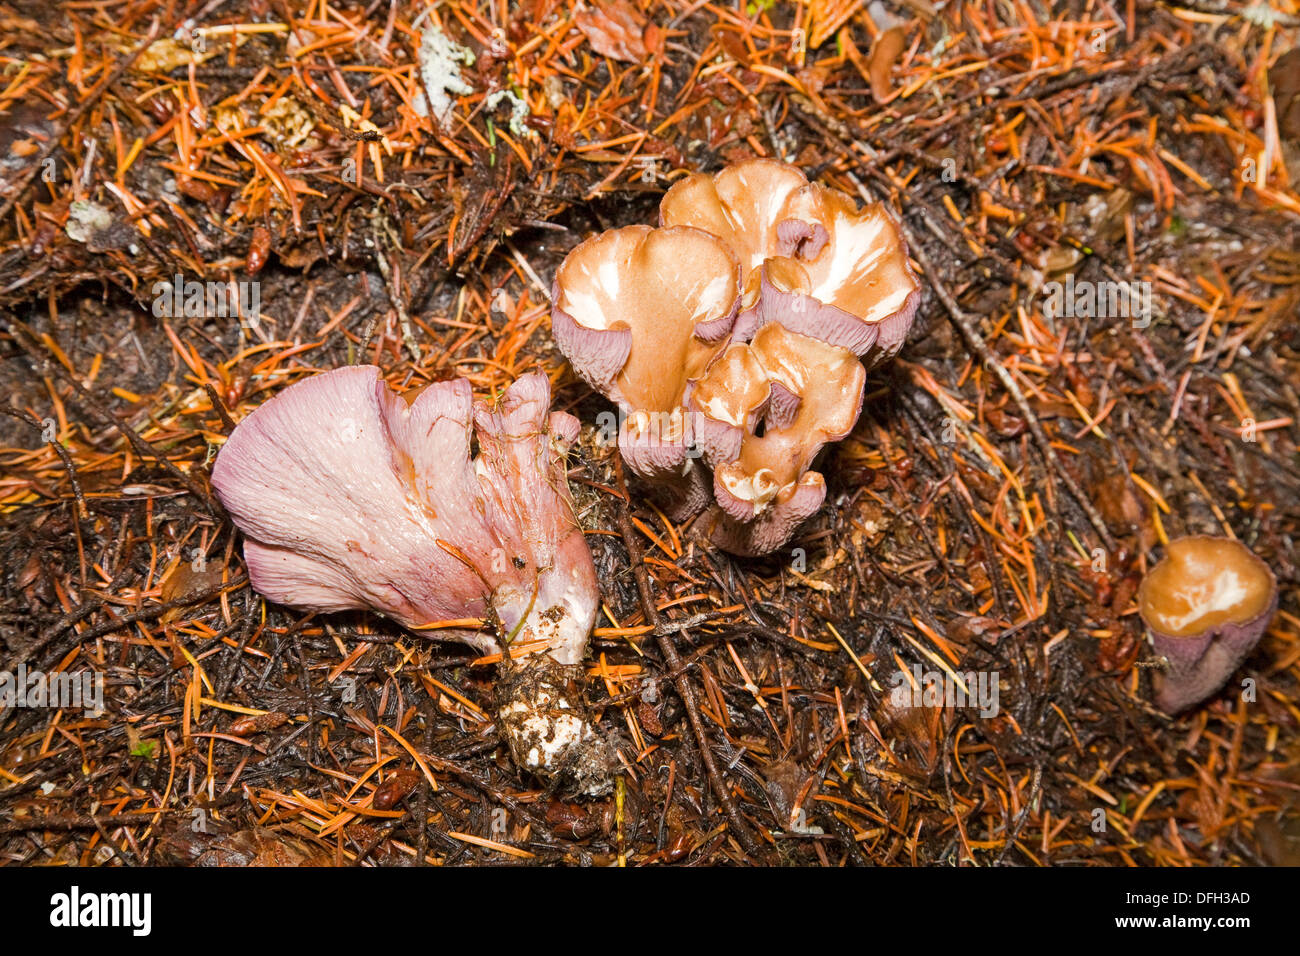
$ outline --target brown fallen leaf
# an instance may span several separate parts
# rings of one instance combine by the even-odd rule
[[[194,594],[201,593],[219,585],[222,580],[222,567],[214,562],[210,563],[205,561],[200,563],[201,570],[196,570],[192,561],[182,559],[162,582],[160,590],[160,600],[164,603],[182,600]],[[185,616],[188,612],[184,607],[169,609],[161,618],[162,624],[168,624]]]
[[[927,685],[916,687],[919,698],[913,697],[913,684],[900,674],[903,681],[882,695],[874,715],[878,725],[887,732],[902,739],[907,743],[923,770],[927,772],[935,765],[941,733],[954,710],[945,703],[934,705],[926,702]],[[941,696],[944,692],[942,685],[934,685]]]
[[[265,732],[283,725],[289,720],[289,715],[279,710],[258,715],[245,715],[234,720],[230,726],[229,733],[239,737],[246,737],[252,734]]]
[[[1026,421],[1018,416],[1010,413],[1003,407],[991,406],[985,409],[986,417],[989,423],[999,435],[1009,438],[1017,437],[1026,429]]]
[[[639,62],[647,57],[649,49],[646,43],[647,20],[627,0],[613,0],[599,4],[595,7],[581,7],[574,13],[574,20],[593,48],[600,55],[624,62]]]
[[[583,807],[577,804],[554,800],[547,804],[545,811],[546,822],[556,834],[572,839],[581,840],[595,833],[601,828],[599,819]]]
[[[394,806],[413,792],[423,779],[422,775],[416,771],[408,769],[401,769],[394,773],[376,788],[371,806],[378,810],[391,810]]]
[[[1291,50],[1280,57],[1269,71],[1269,79],[1273,94],[1279,131],[1283,138],[1300,141],[1300,47]]]
[[[799,794],[808,777],[807,773],[793,760],[780,760],[771,763],[763,769],[764,787],[779,825],[783,827],[789,826]]]
[[[893,94],[891,79],[892,69],[907,46],[905,31],[900,27],[892,27],[880,35],[872,45],[868,60],[869,79],[873,97],[878,103],[885,103]]]

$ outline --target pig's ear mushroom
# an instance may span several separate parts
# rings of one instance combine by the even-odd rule
[[[1139,611],[1149,630],[1155,650],[1168,660],[1168,670],[1153,677],[1157,705],[1169,714],[1177,713],[1203,701],[1220,689],[1261,638],[1278,606],[1278,585],[1269,566],[1236,540],[1207,536],[1189,536],[1169,542],[1166,556],[1149,571],[1138,590]]]
[[[921,295],[896,223],[883,203],[859,206],[845,194],[812,183],[795,167],[767,159],[734,164],[714,175],[690,174],[668,190],[660,205],[660,228],[633,226],[600,234],[573,249],[557,272],[553,298],[553,330],[558,345],[581,376],[620,406],[619,448],[630,469],[668,492],[666,510],[674,520],[686,520],[713,501],[709,534],[716,545],[735,553],[757,555],[777,550],[820,506],[827,492],[821,475],[809,470],[821,446],[849,434],[860,411],[866,365],[897,351],[906,335]]]
[[[808,186],[808,180],[797,167],[773,160],[755,159],[732,165],[713,175],[693,173],[680,180],[665,193],[660,205],[660,223],[664,226],[688,225],[704,230],[718,237],[734,252],[743,271],[742,284],[769,256],[789,254],[794,249],[790,243],[782,241],[780,226],[789,218],[786,208],[794,194]],[[823,232],[820,237],[823,244],[828,236]]]
[[[598,764],[606,758],[580,700],[573,693],[600,596],[591,556],[574,515],[565,477],[563,452],[577,435],[577,421],[549,410],[549,381],[538,373],[521,377],[495,405],[474,404],[470,383],[460,380],[431,384],[410,404],[388,388],[373,365],[326,372],[293,385],[254,411],[234,430],[217,457],[212,481],[219,498],[245,537],[245,558],[253,586],[270,601],[321,611],[372,609],[414,630],[439,621],[482,618],[492,630],[459,630],[453,635],[488,654],[527,644],[541,649],[505,666],[497,717],[516,763],[544,777],[571,768],[581,789],[594,792],[609,780]],[[471,437],[477,437],[480,453],[471,458]]]

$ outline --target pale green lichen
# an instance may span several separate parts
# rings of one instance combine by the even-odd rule
[[[532,138],[536,133],[525,125],[525,121],[530,114],[528,104],[509,90],[500,90],[490,95],[485,102],[485,106],[488,111],[494,110],[503,101],[508,101],[511,113],[507,124],[513,136]]]
[[[453,103],[451,94],[466,95],[473,92],[473,87],[464,80],[460,71],[460,64],[471,65],[475,62],[475,53],[450,39],[437,26],[431,25],[422,31],[417,56],[424,88],[423,94],[415,99],[414,107],[421,116],[433,115],[440,125],[446,126],[451,118]]]
[[[78,200],[70,203],[68,220],[65,226],[65,231],[70,238],[78,242],[86,242],[95,234],[109,228],[112,224],[112,217],[110,212],[102,206],[88,200]]]

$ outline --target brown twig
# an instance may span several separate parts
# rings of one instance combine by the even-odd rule
[[[706,733],[695,692],[685,673],[679,673],[674,679],[674,685],[684,704],[711,785],[722,804],[731,828],[744,851],[752,857],[759,852],[719,770]],[[643,553],[637,540],[625,505],[620,503],[618,510],[619,527],[630,561],[646,620],[655,627],[656,640],[670,670],[679,671],[680,658],[670,634],[663,630],[663,621],[655,604],[643,559]],[[620,474],[620,489],[627,495]]]
[[[19,180],[10,197],[0,208],[0,223],[6,218],[43,167],[43,163],[57,147],[64,133],[74,125],[111,85],[119,80],[158,36],[162,21],[155,17],[148,33],[132,50],[122,56],[112,71],[108,74],[86,94],[68,116],[59,135],[51,136],[38,153],[26,172]]]
[[[970,317],[961,308],[935,269],[911,230],[903,222],[902,226],[908,242],[910,254],[915,258],[945,309],[950,319],[972,352],[997,378],[1010,395],[1026,422],[1053,475],[1060,479],[1072,497],[1083,511],[1102,542],[1112,554],[1116,551],[1117,545],[1099,512],[1060,461],[1037,416],[1018,385],[976,329]]]

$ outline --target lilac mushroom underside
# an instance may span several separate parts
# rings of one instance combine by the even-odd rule
[[[413,630],[443,621],[478,618],[491,628],[438,630],[485,653],[501,653],[507,646],[542,645],[541,649],[506,664],[498,688],[498,720],[516,763],[546,778],[564,767],[589,793],[602,786],[606,756],[574,692],[600,596],[589,548],[574,515],[565,474],[565,453],[579,432],[576,418],[549,410],[550,382],[538,373],[523,376],[493,405],[474,401],[470,384],[462,379],[429,385],[412,402],[388,388],[375,366],[356,366],[319,374],[291,386],[247,416],[226,441],[213,468],[213,487],[245,539],[245,558],[253,587],[275,603],[327,612],[369,608]],[[478,439],[478,455],[471,457],[471,439]]]

